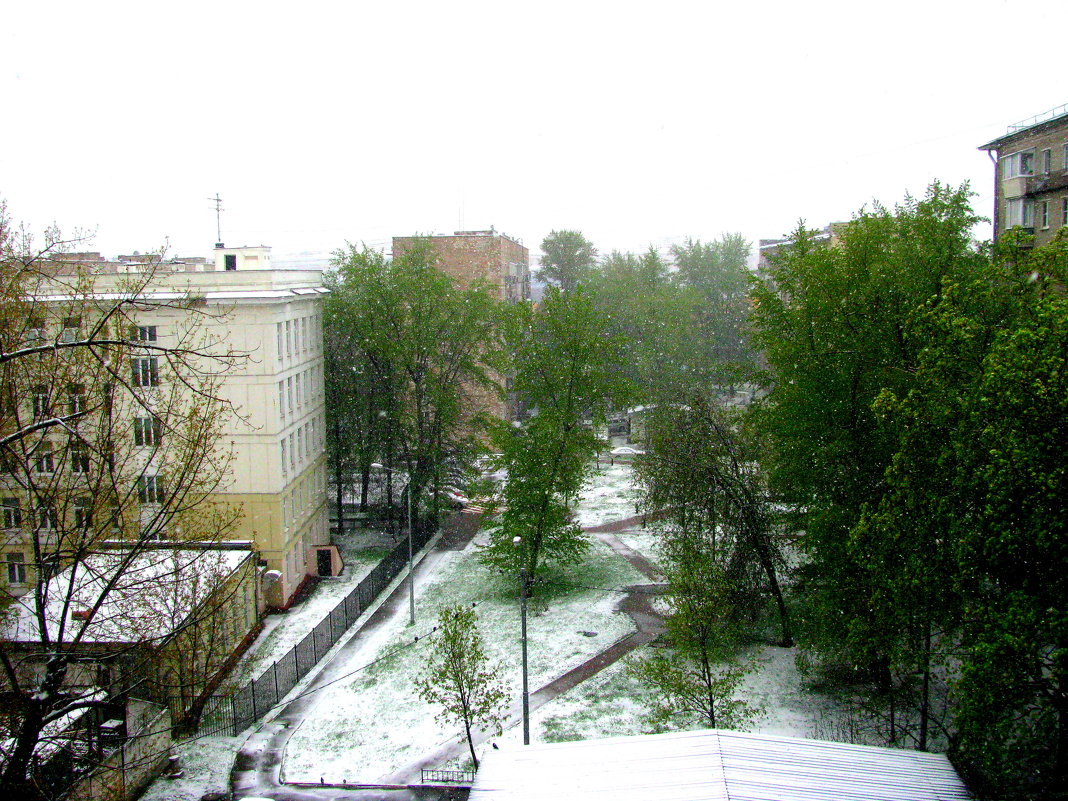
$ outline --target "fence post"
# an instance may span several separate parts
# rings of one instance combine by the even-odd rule
[[[279,691],[278,678],[278,663],[276,662],[272,664],[272,669],[274,676],[274,686],[275,694],[274,703],[277,704],[279,703],[281,699]]]
[[[253,714],[252,719],[254,721],[258,720],[259,716],[257,713],[256,700],[256,686],[257,682],[254,678],[249,685],[251,689],[251,694],[252,710]]]
[[[236,696],[232,695],[229,698],[231,710],[231,716],[232,736],[236,737],[238,735],[237,724],[237,715],[235,697]]]

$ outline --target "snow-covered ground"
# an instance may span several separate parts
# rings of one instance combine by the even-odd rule
[[[457,728],[437,723],[437,710],[418,698],[413,686],[423,671],[429,640],[411,645],[413,636],[428,633],[442,605],[474,603],[488,656],[502,665],[501,675],[511,697],[518,698],[520,683],[520,624],[517,582],[493,572],[477,561],[477,544],[471,543],[464,551],[447,554],[439,563],[433,579],[419,588],[416,604],[420,621],[414,631],[399,619],[373,652],[361,649],[351,678],[324,690],[310,714],[286,747],[285,780],[307,782],[375,781],[457,736]],[[614,610],[621,594],[570,587],[573,577],[561,572],[546,591],[545,603],[534,602],[528,622],[530,685],[534,690],[581,663],[635,629],[627,616]],[[615,588],[645,580],[638,573],[599,542],[594,542],[580,580],[587,586]],[[364,670],[357,670],[388,653],[394,654]]]
[[[414,683],[422,671],[429,640],[413,641],[430,633],[438,608],[453,603],[474,603],[489,656],[503,665],[502,676],[514,698],[519,694],[519,618],[516,580],[494,573],[477,562],[477,540],[462,551],[441,554],[432,575],[417,588],[417,625],[409,628],[406,613],[361,644],[343,678],[324,690],[285,750],[284,778],[288,781],[373,782],[457,736],[457,729],[435,722],[436,710],[417,697]],[[614,610],[622,595],[611,590],[649,581],[595,538],[588,561],[578,569],[556,573],[542,603],[533,603],[529,623],[531,687],[532,691],[609,646],[634,629],[628,617]],[[648,732],[643,701],[648,691],[625,672],[625,662],[618,662],[532,713],[532,741],[559,741]],[[780,735],[813,736],[827,717],[836,714],[833,702],[807,691],[794,665],[794,650],[766,646],[753,649],[749,656],[758,666],[744,682],[746,700],[764,709],[751,730]],[[187,780],[158,780],[145,799],[197,799],[205,792],[223,790],[240,738],[211,737],[181,747]],[[346,557],[352,571],[340,579],[322,583],[302,607],[282,616],[258,641],[246,672],[253,676],[292,645],[334,605],[371,564],[358,568]],[[576,514],[582,526],[595,526],[635,516],[631,466],[618,464],[601,468],[581,496]],[[613,535],[655,562],[657,535],[636,522]],[[522,740],[518,725],[501,736],[501,742]]]

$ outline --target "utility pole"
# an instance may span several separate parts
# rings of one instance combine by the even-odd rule
[[[222,201],[218,193],[217,192],[214,198],[207,198],[214,203],[217,219],[217,238],[216,240],[217,246],[222,246],[221,227],[221,212],[223,209],[221,205]]]
[[[528,670],[527,617],[527,569],[524,563],[520,571],[521,628],[522,672],[522,706],[523,728],[523,744],[528,746],[530,742],[529,727],[529,703]],[[516,536],[512,541],[518,548],[522,543],[522,537]]]

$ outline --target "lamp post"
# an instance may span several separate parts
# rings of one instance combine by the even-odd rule
[[[415,612],[413,566],[413,530],[411,478],[410,474],[405,474],[407,479],[404,491],[407,496],[407,510],[408,532],[407,540],[408,548],[408,565],[407,578],[409,594],[410,626],[415,624]],[[371,467],[378,469],[385,469],[391,478],[394,471],[391,467],[385,466],[379,463],[372,463]]]
[[[528,677],[527,626],[527,569],[524,561],[520,571],[521,628],[522,672],[522,706],[523,728],[523,744],[528,746],[530,741],[529,732],[529,700]],[[517,536],[512,540],[518,549],[522,547],[522,538]]]

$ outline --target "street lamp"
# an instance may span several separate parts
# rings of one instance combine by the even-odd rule
[[[527,626],[527,570],[524,558],[520,571],[521,627],[522,673],[522,705],[523,727],[523,744],[528,746],[530,741],[529,732],[529,700],[528,677]],[[518,551],[522,547],[522,539],[519,535],[512,540]]]
[[[407,480],[403,491],[407,494],[408,535],[407,539],[408,549],[408,572],[407,577],[409,593],[410,625],[415,625],[414,581],[413,576],[412,507],[411,474],[404,474]],[[371,467],[378,469],[385,469],[389,474],[391,478],[394,472],[393,468],[377,463],[372,463]]]

